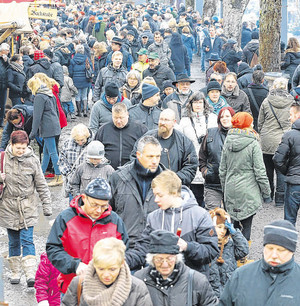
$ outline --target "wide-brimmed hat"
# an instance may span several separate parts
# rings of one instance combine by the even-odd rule
[[[210,61],[217,61],[221,60],[220,55],[219,57],[218,53],[211,53],[210,57],[207,59]]]
[[[194,83],[195,81],[195,80],[190,78],[187,74],[180,74],[178,75],[177,76],[176,81],[173,81],[172,84],[174,85],[180,82],[187,82]]]
[[[114,36],[111,41],[112,43],[116,43],[117,44],[122,45],[123,43],[122,39],[120,37]]]

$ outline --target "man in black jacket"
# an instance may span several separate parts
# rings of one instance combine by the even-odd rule
[[[8,59],[8,55],[10,51],[9,45],[5,43],[0,44],[0,127],[2,127],[5,110],[5,106],[7,97],[7,69],[9,64]]]
[[[292,124],[292,129],[285,133],[282,138],[281,142],[278,147],[274,155],[273,160],[275,166],[280,172],[286,176],[285,181],[286,183],[285,188],[284,211],[284,219],[289,221],[295,225],[297,219],[297,215],[300,203],[300,105],[297,101],[290,107],[290,120]]]
[[[102,142],[105,147],[105,157],[111,162],[111,166],[115,169],[122,166],[130,160],[129,156],[137,139],[143,136],[148,130],[145,125],[135,121],[129,120],[129,116],[127,108],[125,104],[121,103],[118,103],[112,106],[112,121],[102,126],[98,131],[94,139]]]

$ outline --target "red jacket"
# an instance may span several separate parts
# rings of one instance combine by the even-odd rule
[[[60,294],[59,289],[57,283],[57,278],[60,272],[52,265],[47,256],[46,252],[41,253],[40,263],[36,273],[35,280],[36,298],[38,303],[42,301],[47,300],[50,306],[60,306]]]
[[[72,200],[69,207],[58,215],[51,229],[46,246],[47,255],[52,264],[61,272],[58,278],[58,284],[61,291],[65,293],[71,281],[76,275],[76,270],[80,262],[88,264],[92,257],[93,248],[97,241],[109,237],[115,237],[123,240],[126,246],[129,244],[129,240],[126,228],[121,218],[112,210],[111,205],[97,220],[92,221],[85,212],[81,208],[82,203],[81,194]]]

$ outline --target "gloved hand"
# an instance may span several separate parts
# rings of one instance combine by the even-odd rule
[[[264,203],[271,203],[272,201],[271,197],[267,197],[269,198],[265,198],[263,199]]]
[[[32,133],[30,133],[29,138],[31,140],[35,139],[35,135]]]
[[[51,216],[52,214],[52,207],[50,205],[46,204],[44,205],[43,206],[43,212],[44,216]]]
[[[229,230],[230,234],[235,234],[236,233],[236,229],[234,228],[233,224],[228,222],[228,220],[226,220],[225,223],[225,227]]]
[[[38,306],[49,306],[49,302],[46,300],[40,302],[39,301]]]

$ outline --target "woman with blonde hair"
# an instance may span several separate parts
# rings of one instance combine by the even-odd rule
[[[287,48],[285,52],[284,63],[281,64],[281,68],[285,73],[289,75],[288,89],[290,92],[292,79],[295,70],[300,63],[300,44],[296,37],[290,37],[288,41],[288,43]]]
[[[58,109],[57,106],[56,99],[49,87],[37,77],[33,76],[28,82],[28,86],[34,96],[32,129],[29,138],[33,139],[37,137],[42,137],[44,142],[43,148],[42,170],[44,174],[51,158],[55,174],[55,178],[47,185],[50,186],[63,185],[62,177],[58,165],[58,154],[55,141],[55,137],[60,135],[61,131],[59,123]]]
[[[93,47],[94,51],[94,74],[93,83],[95,84],[97,77],[100,71],[100,70],[106,66],[107,54],[108,56],[107,46],[105,42],[96,42]]]
[[[268,96],[261,105],[258,117],[258,131],[260,134],[260,141],[265,165],[271,189],[271,197],[274,198],[274,189],[275,191],[275,206],[282,206],[284,202],[284,176],[280,171],[276,170],[272,159],[284,133],[291,128],[289,119],[290,113],[290,107],[295,99],[288,93],[287,88],[288,80],[284,78],[277,78],[274,82]],[[274,170],[276,174],[276,185],[274,188]]]
[[[93,258],[88,265],[85,275],[82,279],[78,276],[73,279],[65,295],[62,300],[62,305],[67,306],[84,306],[88,305],[115,306],[152,306],[151,299],[147,287],[142,281],[131,275],[129,268],[125,260],[125,253],[126,247],[122,240],[112,237],[103,239],[97,242],[93,251]],[[82,282],[81,287],[81,292],[78,293],[78,282]]]

